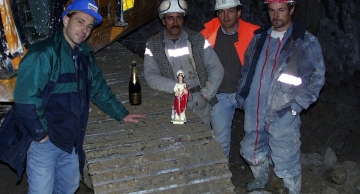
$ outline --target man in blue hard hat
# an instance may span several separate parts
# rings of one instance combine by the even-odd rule
[[[27,152],[27,163],[26,170],[28,177],[29,188],[28,193],[32,194],[45,193],[75,193],[79,186],[80,177],[85,163],[85,155],[82,148],[89,111],[89,104],[90,100],[107,114],[116,120],[128,122],[137,122],[139,118],[145,118],[145,115],[130,114],[116,97],[104,79],[100,70],[95,63],[95,59],[91,53],[92,49],[85,41],[89,36],[93,28],[102,22],[102,18],[98,13],[98,5],[92,0],[74,0],[62,14],[63,26],[53,37],[33,45],[21,62],[18,71],[18,77],[14,92],[17,113],[31,139],[30,145]]]

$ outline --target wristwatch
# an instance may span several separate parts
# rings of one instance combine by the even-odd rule
[[[292,116],[296,116],[297,114],[298,113],[294,110],[292,110],[291,113]]]

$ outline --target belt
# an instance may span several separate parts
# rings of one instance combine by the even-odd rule
[[[195,86],[197,87],[190,88],[189,91],[191,93],[200,92],[201,89],[200,86]]]

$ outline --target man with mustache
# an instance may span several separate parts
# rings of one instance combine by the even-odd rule
[[[237,108],[237,103],[235,98],[237,89],[237,83],[241,76],[241,70],[244,63],[244,53],[254,34],[254,31],[260,27],[240,19],[242,11],[242,6],[239,0],[216,0],[215,8],[217,17],[204,24],[205,28],[201,32],[207,39],[217,54],[224,68],[224,76],[216,95],[218,103],[213,106],[210,112],[211,118],[211,126],[216,138],[221,144],[225,155],[229,158],[231,135],[231,128],[235,110]]]
[[[239,104],[245,111],[245,120],[244,125],[245,135],[241,143],[240,153],[250,166],[254,180],[246,185],[247,192],[258,189],[265,188],[268,180],[269,160],[274,164],[274,173],[283,180],[285,193],[299,194],[301,190],[301,176],[302,172],[300,157],[300,136],[300,112],[308,107],[317,100],[320,91],[324,84],[325,76],[325,67],[321,47],[316,37],[311,34],[301,25],[291,19],[295,9],[296,0],[265,0],[272,25],[257,30],[245,54],[245,64],[242,70],[243,77],[239,81],[239,88],[236,98]]]
[[[204,36],[197,32],[183,27],[187,8],[187,3],[183,0],[165,0],[160,5],[158,11],[164,27],[160,32],[149,39],[146,44],[146,48],[144,58],[144,75],[148,85],[153,89],[170,93],[174,93],[174,88],[177,82],[177,71],[182,70],[184,76],[189,89],[189,101],[186,107],[195,113],[203,120],[205,124],[210,124],[210,117],[209,115],[211,104],[215,103],[214,97],[222,80],[224,71],[222,66],[218,57]]]
[[[90,100],[108,115],[117,120],[128,122],[138,122],[137,118],[145,118],[145,115],[130,114],[122,103],[118,101],[103,76],[95,61],[91,48],[85,41],[90,35],[93,28],[102,22],[102,17],[98,12],[98,6],[94,0],[74,0],[64,11],[62,15],[63,27],[59,29],[54,36],[32,46],[20,63],[14,95],[16,111],[30,139],[30,145],[27,151],[27,163],[26,170],[28,177],[28,194],[51,193],[75,193],[79,185],[85,162],[85,155],[83,149],[83,144],[88,117]],[[26,158],[21,156],[17,157]]]

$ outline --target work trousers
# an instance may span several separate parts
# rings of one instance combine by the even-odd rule
[[[301,127],[300,115],[293,116],[289,110],[283,117],[273,123],[267,124],[264,122],[257,123],[255,118],[247,118],[245,110],[245,120],[244,125],[245,135],[240,144],[240,155],[243,157],[253,165],[258,165],[266,157],[270,156],[274,165],[274,173],[280,178],[289,178],[298,177],[301,173],[300,148],[301,144],[300,137],[300,125]]]

